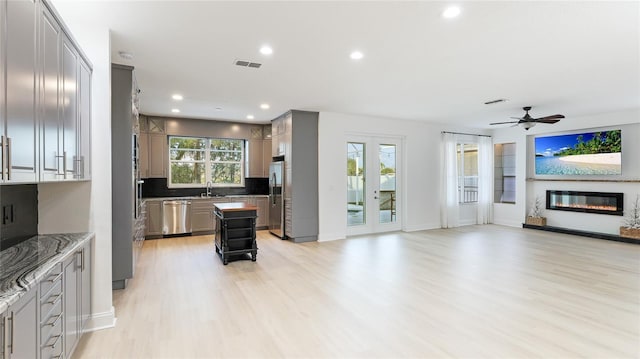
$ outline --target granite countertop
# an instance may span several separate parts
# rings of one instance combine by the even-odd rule
[[[155,201],[176,200],[196,200],[219,199],[230,199],[235,198],[258,197],[268,197],[268,195],[259,195],[261,194],[252,195],[246,194],[248,195],[236,195],[214,196],[209,197],[193,196],[171,197],[147,197],[142,199],[145,201]]]
[[[52,234],[35,236],[21,243],[0,252],[0,313],[4,312],[7,308],[25,294],[39,282],[47,272],[68,255],[82,246],[89,240],[94,237],[94,233],[71,233],[67,234]]]

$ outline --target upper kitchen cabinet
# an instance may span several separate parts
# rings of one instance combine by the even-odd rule
[[[55,15],[46,1],[16,0],[0,2],[0,48],[5,55],[0,60],[0,82],[6,95],[0,102],[2,106],[0,128],[2,147],[2,183],[20,182],[25,183],[88,179],[90,174],[90,165],[91,67],[79,48],[72,40],[64,25]]]
[[[81,60],[79,70],[79,106],[78,151],[79,155],[76,161],[77,167],[76,174],[79,179],[91,179],[91,88],[92,70],[86,62]]]
[[[141,116],[140,126],[141,130],[139,141],[140,151],[139,162],[140,160],[140,174],[142,178],[167,178],[167,157],[168,153],[167,142],[167,136],[165,130],[165,123],[163,118]]]
[[[1,179],[3,183],[26,182],[36,182],[38,173],[36,110],[37,90],[37,65],[38,61],[35,43],[36,36],[37,4],[30,0],[0,1],[0,9],[1,47],[0,68],[3,90],[0,127],[2,162]]]
[[[268,139],[265,139],[264,132],[267,126],[257,126],[250,129],[250,138],[248,141],[248,173],[247,177],[259,177],[264,178],[268,177],[269,165],[271,161],[271,146],[270,133]],[[268,161],[264,160],[268,157]]]
[[[286,124],[286,116],[282,116],[272,121],[272,124],[271,128],[272,132],[271,143],[272,153],[272,157],[282,156],[285,154],[284,141],[285,141],[284,137],[287,131]]]

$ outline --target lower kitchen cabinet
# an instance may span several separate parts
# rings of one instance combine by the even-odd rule
[[[91,303],[92,240],[89,239],[59,260],[36,282],[27,279],[42,268],[30,267],[31,271],[26,273],[26,277],[31,289],[25,292],[0,315],[0,358],[22,358],[37,359],[70,358],[80,338],[84,332],[91,312]],[[51,243],[60,243],[55,241],[45,241],[44,247],[50,247]],[[44,250],[45,255],[51,254]]]
[[[91,294],[90,290],[91,250],[91,244],[89,243],[69,256],[63,263],[63,299],[64,322],[65,322],[63,335],[64,341],[64,357],[69,358],[73,352],[83,332],[84,326],[89,315]]]
[[[59,262],[44,278],[40,284],[40,342],[41,358],[46,359],[50,358],[63,357],[63,318],[64,314],[63,309],[63,293],[62,266]]]
[[[37,338],[38,328],[37,305],[38,307],[37,289],[33,288],[22,297],[15,303],[8,308],[5,319],[5,330],[7,331],[6,340],[8,341],[5,346],[6,349],[5,358],[38,358],[39,347]]]
[[[213,214],[213,200],[207,199],[198,200],[198,199],[192,200],[191,215],[192,233],[203,232],[213,232],[215,229],[215,218]]]
[[[255,203],[258,208],[257,212],[256,227],[258,229],[264,229],[268,228],[269,222],[269,197],[256,197]]]
[[[146,208],[146,218],[145,235],[146,237],[155,236],[162,236],[162,201],[158,200],[145,200]]]
[[[77,253],[73,253],[71,257],[64,261],[64,291],[63,289],[64,304],[63,308],[65,320],[64,331],[64,341],[65,357],[69,357],[78,339],[78,288],[79,284],[78,279],[78,264]]]
[[[92,296],[91,287],[91,275],[93,266],[92,243],[90,242],[82,248],[81,259],[81,284],[80,297],[81,295],[80,304],[80,331],[83,333],[91,316],[91,300]]]

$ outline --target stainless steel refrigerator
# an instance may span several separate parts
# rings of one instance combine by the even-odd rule
[[[270,208],[269,213],[269,228],[270,232],[278,237],[283,239],[285,238],[284,227],[284,171],[285,161],[275,161],[270,164],[269,191]]]

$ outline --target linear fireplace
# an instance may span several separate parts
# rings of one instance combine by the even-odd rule
[[[569,191],[564,191],[546,190],[546,209],[591,213],[615,215],[623,216],[623,193],[599,192]]]

